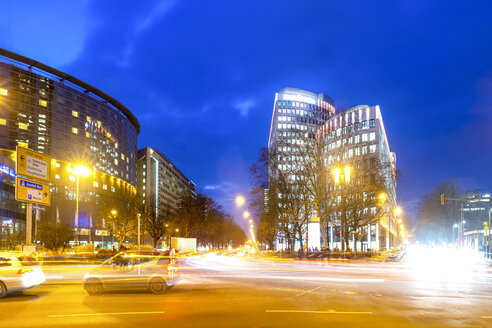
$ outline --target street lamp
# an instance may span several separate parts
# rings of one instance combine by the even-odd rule
[[[250,217],[250,212],[249,211],[245,211],[244,213],[243,211],[243,218],[247,219],[248,218]]]
[[[76,210],[75,217],[76,239],[77,243],[78,241],[78,226],[79,206],[79,178],[82,174],[82,176],[86,176],[90,174],[90,170],[88,168],[81,165],[77,165],[73,170],[70,164],[67,168],[67,171],[75,174],[76,178]]]
[[[343,186],[350,183],[351,173],[351,166],[347,166],[342,169],[335,167],[332,172],[333,174],[335,184],[340,186],[341,201],[344,204]],[[342,250],[345,250],[344,229],[345,213],[344,206],[342,206],[340,225],[341,223],[341,236]]]

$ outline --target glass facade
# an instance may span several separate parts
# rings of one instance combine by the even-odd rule
[[[15,154],[16,146],[22,146],[48,155],[52,157],[51,196],[51,207],[33,206],[34,228],[37,222],[45,217],[75,227],[75,211],[76,177],[66,170],[70,166],[81,164],[91,169],[90,176],[80,178],[79,197],[78,241],[91,240],[91,236],[104,229],[103,218],[99,218],[95,206],[101,193],[128,190],[135,192],[135,166],[139,125],[132,113],[117,101],[102,92],[71,76],[17,54],[9,53],[2,49],[0,61],[0,243],[5,247],[25,240],[26,204],[15,200]],[[95,235],[92,240],[98,240]]]
[[[60,160],[72,162],[81,162],[133,184],[135,180],[135,161],[137,141],[137,130],[123,114],[105,102],[90,95],[57,81],[10,64],[0,62],[0,88],[6,91],[6,95],[0,96],[0,148],[14,151],[17,144],[51,156]]]

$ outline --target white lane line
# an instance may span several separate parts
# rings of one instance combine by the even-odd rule
[[[332,310],[326,311],[303,310],[265,310],[266,313],[298,313],[319,314],[354,314],[367,315],[371,315],[374,313],[372,312],[367,312],[347,311],[340,311],[342,312]]]
[[[95,316],[99,316],[120,315],[133,315],[154,314],[162,314],[165,312],[161,311],[156,311],[158,312],[123,312],[103,313],[95,313],[75,314],[66,314],[52,315],[48,315],[48,317],[56,318],[63,317],[74,317]]]
[[[322,287],[317,287],[310,289],[302,292],[294,296],[296,297],[296,298],[306,294],[312,292],[321,288]]]

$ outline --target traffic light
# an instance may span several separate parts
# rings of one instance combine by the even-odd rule
[[[441,205],[444,205],[444,199],[445,201],[444,194],[442,194],[440,195],[441,199]]]

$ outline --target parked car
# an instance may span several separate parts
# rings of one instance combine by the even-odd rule
[[[128,290],[137,289],[148,290],[155,294],[162,294],[168,289],[175,285],[177,277],[177,269],[174,259],[167,256],[151,254],[136,254],[123,252],[116,255],[106,261],[99,267],[84,276],[83,281],[84,289],[91,295],[101,294],[105,291],[114,290]]]
[[[32,287],[42,284],[46,279],[45,275],[40,264],[35,257],[28,254],[17,253],[13,252],[2,252],[0,255],[0,298],[1,298],[10,293],[19,292]]]

